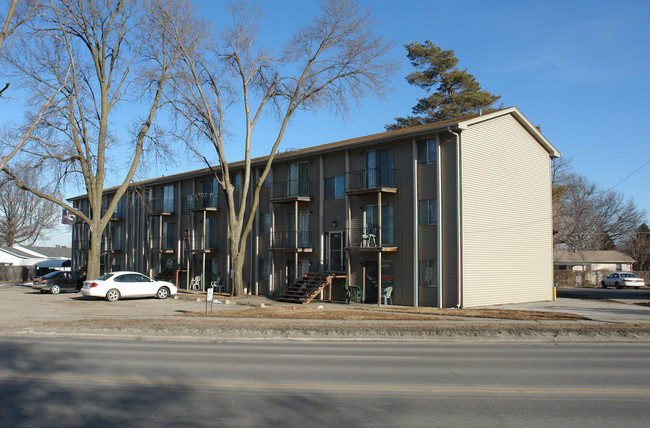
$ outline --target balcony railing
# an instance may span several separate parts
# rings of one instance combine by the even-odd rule
[[[218,242],[218,236],[210,234],[206,235],[194,235],[190,240],[190,251],[214,251],[219,249]]]
[[[164,213],[175,213],[174,199],[158,199],[150,201],[147,205],[147,211],[149,214]]]
[[[395,174],[395,170],[391,168],[383,168],[380,167],[376,168],[354,171],[347,173],[347,184],[346,191],[352,191],[375,190],[385,188],[395,188],[394,178]]]
[[[122,241],[123,240],[120,239],[116,240],[110,240],[107,242],[103,242],[102,245],[102,252],[109,252],[122,251],[123,249]]]
[[[155,236],[151,237],[151,242],[150,249],[155,250],[176,250],[177,244],[177,239],[175,235],[165,235],[161,237],[159,236]]]
[[[275,199],[311,198],[310,180],[304,179],[296,179],[294,180],[276,182],[272,182],[270,198]]]
[[[122,208],[119,204],[115,209],[111,215],[112,220],[113,219],[123,219],[123,210]],[[102,217],[104,216],[107,210],[107,207],[102,207],[101,212]]]
[[[348,229],[348,234],[347,247],[356,248],[378,249],[384,247],[392,247],[395,245],[394,238],[394,228],[383,228],[372,226],[365,227],[353,228]]]
[[[218,195],[214,193],[199,193],[195,194],[186,196],[183,200],[183,211],[194,210],[201,210],[213,208],[216,209],[218,208]]]
[[[280,249],[297,249],[312,248],[313,239],[312,238],[313,233],[310,231],[300,231],[296,233],[295,231],[274,231],[271,235],[271,248]]]

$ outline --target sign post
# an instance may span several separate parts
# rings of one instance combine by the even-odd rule
[[[206,303],[206,313],[208,312],[207,308],[208,306],[208,302],[210,302],[210,313],[212,310],[213,306],[213,296],[214,288],[211,286],[207,288]]]

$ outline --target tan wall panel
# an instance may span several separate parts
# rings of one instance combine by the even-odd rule
[[[463,291],[463,306],[471,306],[547,300],[552,299],[552,228],[550,174],[550,160],[548,154],[513,117],[508,115],[489,121],[470,126],[462,135],[462,151]]]

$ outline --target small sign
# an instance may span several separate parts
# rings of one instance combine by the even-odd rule
[[[207,290],[207,294],[206,301],[208,302],[212,302],[213,300],[213,293],[214,289],[213,287],[209,287]]]

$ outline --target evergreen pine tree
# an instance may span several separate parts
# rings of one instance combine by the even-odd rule
[[[435,90],[432,94],[425,98],[420,98],[411,111],[418,116],[399,117],[395,118],[396,123],[385,126],[387,130],[391,130],[454,118],[459,118],[476,114],[480,109],[484,112],[495,111],[493,104],[501,97],[483,90],[472,74],[468,73],[467,69],[461,70],[457,68],[458,60],[453,50],[443,50],[428,40],[423,44],[414,42],[405,46],[408,52],[408,57],[412,64],[417,70],[406,77],[408,82],[428,91]]]

